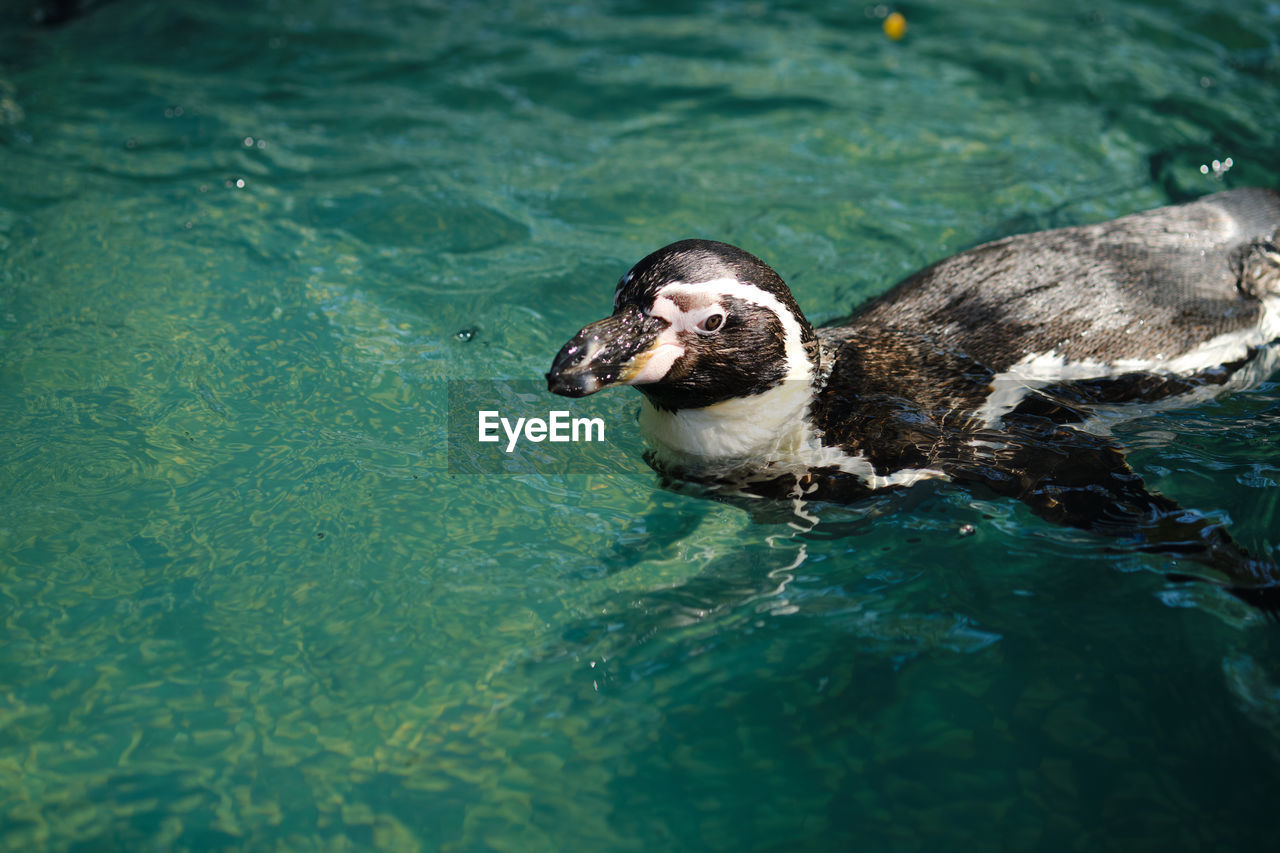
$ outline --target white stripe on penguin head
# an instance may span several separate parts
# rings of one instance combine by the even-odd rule
[[[812,377],[812,367],[803,344],[803,333],[799,322],[789,309],[774,295],[756,285],[742,282],[735,278],[726,277],[698,283],[670,282],[659,289],[648,312],[652,316],[659,317],[671,324],[659,336],[655,343],[679,345],[677,333],[696,330],[697,325],[714,313],[729,313],[720,298],[729,297],[770,310],[778,319],[784,330],[784,349],[787,362],[784,380],[796,380],[809,381]],[[682,296],[710,298],[709,304],[687,311],[678,307],[673,297]],[[658,381],[659,377],[645,379],[650,382]],[[643,373],[650,374],[649,364]]]

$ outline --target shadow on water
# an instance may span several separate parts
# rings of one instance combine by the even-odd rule
[[[1083,534],[1057,533],[1055,548],[1031,532],[1024,547],[1059,559],[1035,577],[988,562],[980,541],[1026,524],[1016,506],[974,500],[953,489],[925,487],[857,512],[838,508],[805,534],[780,524],[703,515],[701,530],[671,529],[617,572],[645,573],[645,563],[709,551],[697,573],[680,581],[608,594],[497,678],[541,681],[559,698],[534,701],[526,714],[635,720],[625,732],[605,727],[570,736],[593,760],[611,800],[629,804],[609,821],[619,833],[682,839],[691,846],[749,838],[754,849],[816,849],[841,841],[891,846],[910,836],[984,849],[1049,845],[1058,834],[1099,843],[1137,842],[1177,827],[1195,837],[1242,843],[1259,833],[1270,786],[1279,781],[1274,705],[1276,672],[1258,663],[1280,640],[1269,634],[1226,661],[1215,650],[1249,620],[1206,618],[1207,605],[1161,607],[1158,574],[1116,572],[1116,560],[1080,543]],[[1183,813],[1190,802],[1225,818],[1209,827]],[[674,798],[687,806],[677,813],[660,807]],[[975,534],[957,535],[957,524],[978,526]],[[1170,764],[1197,771],[1168,775]],[[645,526],[661,525],[661,514],[650,514]]]

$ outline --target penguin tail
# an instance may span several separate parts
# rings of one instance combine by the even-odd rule
[[[1266,585],[1256,586],[1230,586],[1226,588],[1231,594],[1258,610],[1275,623],[1280,624],[1280,582]]]
[[[1178,583],[1213,583],[1258,611],[1269,620],[1280,624],[1280,582],[1267,582],[1247,584],[1233,584],[1210,581],[1203,577],[1177,572],[1168,572],[1164,575],[1168,580]]]

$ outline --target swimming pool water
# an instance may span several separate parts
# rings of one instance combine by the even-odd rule
[[[662,489],[642,460],[630,390],[593,397],[608,438],[555,465],[468,467],[446,441],[472,386],[534,413],[565,405],[535,388],[561,342],[606,311],[616,278],[646,252],[686,235],[733,241],[772,263],[815,323],[832,319],[933,259],[1009,233],[1108,218],[1237,185],[1280,186],[1280,6],[1267,2],[910,2],[902,41],[884,36],[875,4],[606,2],[593,4],[288,1],[265,3],[96,1],[61,26],[35,26],[20,3],[0,14],[0,843],[7,849],[827,850],[1268,848],[1280,778],[1280,632],[1231,597],[1166,581],[1171,562],[1043,523],[1017,504],[934,484],[853,507],[809,507],[822,521],[807,535],[729,504]],[[1148,483],[1186,505],[1223,517],[1247,546],[1280,560],[1280,376],[1251,390],[1189,408],[1153,411],[1115,428]]]

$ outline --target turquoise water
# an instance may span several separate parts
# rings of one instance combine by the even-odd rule
[[[0,840],[6,849],[830,850],[1270,848],[1280,784],[1280,632],[1230,597],[1167,582],[1168,558],[1118,551],[1083,533],[1053,528],[1007,501],[935,484],[854,507],[809,507],[823,520],[807,535],[723,503],[662,490],[642,460],[630,390],[592,397],[610,432],[564,471],[519,465],[467,472],[445,441],[466,379],[534,412],[565,404],[530,390],[570,334],[606,312],[615,279],[647,251],[686,235],[734,241],[775,265],[814,321],[830,320],[928,261],[1013,231],[1094,221],[1240,184],[1280,187],[1280,7],[1273,3],[907,3],[905,39],[887,40],[873,7],[799,3],[666,3],[156,2],[113,0],[57,28],[30,26],[22,3],[0,11]],[[1280,376],[1257,388],[1191,409],[1155,411],[1116,428],[1149,483],[1186,504],[1227,519],[1241,542],[1280,558]]]

